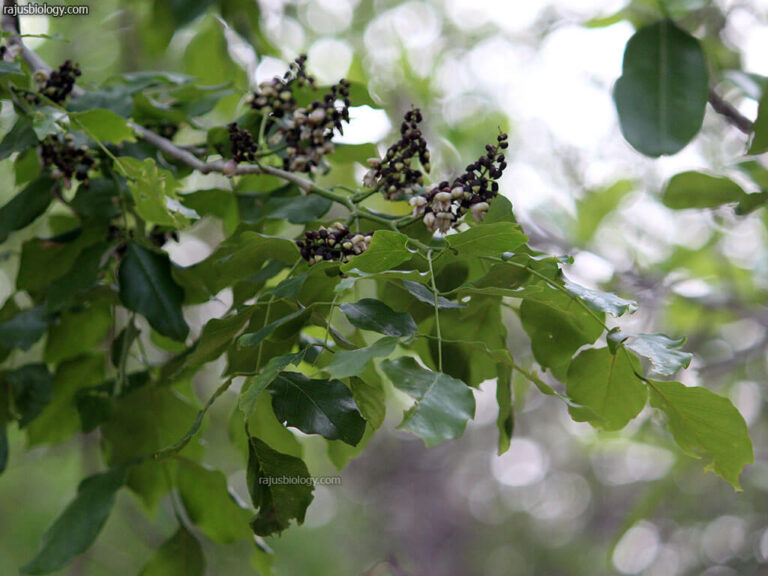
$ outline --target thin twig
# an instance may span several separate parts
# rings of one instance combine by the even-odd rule
[[[742,132],[747,135],[751,134],[754,127],[754,123],[742,114],[732,105],[724,100],[720,95],[716,93],[714,89],[709,89],[708,100],[716,112],[725,117],[726,120]]]

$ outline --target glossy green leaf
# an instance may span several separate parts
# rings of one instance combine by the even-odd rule
[[[369,273],[385,272],[411,259],[412,255],[406,248],[408,237],[400,233],[386,230],[376,230],[373,235],[370,247],[362,254],[351,258],[349,262],[343,264],[341,268],[343,272],[348,272],[356,269],[362,272]]]
[[[93,108],[86,111],[70,114],[74,123],[78,128],[83,129],[88,136],[102,143],[109,142],[115,144],[119,144],[124,141],[135,142],[136,139],[132,129],[128,125],[126,120],[114,112],[106,109]]]
[[[247,525],[252,514],[240,505],[228,488],[227,479],[223,472],[205,468],[193,462],[181,460],[177,472],[176,485],[185,510],[191,522],[198,526],[206,536],[218,543],[227,544],[243,539],[247,539],[252,535]]]
[[[305,349],[296,353],[274,357],[269,361],[260,374],[249,379],[244,387],[238,402],[238,407],[243,413],[247,421],[250,418],[254,410],[260,394],[272,383],[280,372],[290,365],[297,365],[303,360],[305,353]]]
[[[33,575],[51,573],[64,567],[73,559],[87,550],[93,543],[106,522],[114,503],[117,491],[124,485],[126,477],[126,469],[121,466],[85,479],[79,486],[77,496],[44,534],[40,551],[33,560],[21,569],[21,573]]]
[[[641,153],[652,157],[675,154],[687,145],[701,129],[709,91],[707,66],[702,48],[698,40],[669,21],[665,20],[639,29],[627,44],[624,55],[622,76],[617,81],[614,90],[614,98],[620,121],[622,133],[628,142]]]
[[[20,416],[19,427],[23,428],[34,420],[51,400],[53,383],[52,377],[45,364],[28,364],[5,374],[5,381],[10,387],[15,407]]]
[[[765,90],[759,103],[758,114],[753,127],[753,131],[754,135],[749,150],[749,154],[756,155],[768,152],[768,90]]]
[[[205,557],[201,546],[197,539],[182,525],[173,536],[162,544],[144,567],[139,576],[204,576],[206,568]]]
[[[5,242],[11,233],[26,227],[33,222],[46,211],[53,199],[52,189],[55,183],[47,176],[41,176],[26,186],[22,191],[18,193],[7,203],[0,208],[0,243]]]
[[[434,296],[434,292],[429,288],[420,283],[409,280],[403,280],[403,284],[408,292],[418,300],[434,307],[435,303]],[[464,308],[467,306],[460,302],[455,302],[438,295],[437,300],[437,305],[439,309],[453,309]]]
[[[739,490],[739,476],[745,466],[754,462],[753,450],[746,423],[741,415],[729,400],[702,387],[687,387],[677,382],[649,382],[651,406],[662,410],[666,415],[675,441],[689,454],[706,459],[710,462],[709,467]]]
[[[667,185],[663,193],[663,202],[665,206],[674,209],[707,208],[715,208],[724,204],[744,201],[748,196],[738,184],[727,178],[717,177],[694,171],[688,171],[674,176]]]
[[[293,372],[281,372],[276,377],[268,389],[272,396],[274,413],[279,420],[289,426],[295,427],[307,434],[318,434],[330,440],[339,439],[350,445],[357,445],[363,435],[365,428],[365,421],[361,416],[351,392],[341,380],[329,380],[311,379],[302,374]]]
[[[416,333],[418,327],[409,313],[398,313],[394,311],[381,301],[369,298],[365,298],[355,303],[344,303],[339,308],[353,325],[359,329],[372,331],[395,337],[409,337]]]
[[[251,527],[255,534],[265,536],[285,530],[293,519],[300,525],[304,521],[306,510],[312,501],[314,488],[306,464],[300,459],[274,450],[258,438],[250,437],[247,476],[248,489],[254,506],[258,509],[257,515],[251,522]]]
[[[685,343],[685,338],[674,340],[663,334],[642,334],[632,336],[625,342],[625,347],[650,361],[652,370],[658,374],[666,376],[674,375],[680,370],[688,367],[692,359],[692,354],[680,350]]]
[[[589,408],[596,418],[589,414],[586,419],[595,427],[606,430],[617,430],[622,428],[642,410],[646,403],[648,394],[646,385],[634,374],[639,370],[639,363],[625,351],[619,350],[615,355],[610,353],[609,348],[585,349],[574,359],[569,368],[566,379],[566,387],[569,398],[579,405]],[[577,420],[583,421],[585,414],[571,410],[572,416]]]
[[[361,373],[373,358],[389,356],[393,351],[398,341],[392,337],[384,337],[367,347],[354,350],[342,350],[335,353],[330,363],[325,369],[332,378],[344,378],[357,375]]]
[[[499,222],[475,226],[464,232],[446,237],[449,246],[463,256],[499,256],[505,252],[511,252],[526,243],[528,239],[518,226],[510,222]]]
[[[0,323],[0,346],[11,349],[16,348],[27,350],[33,346],[46,332],[48,328],[49,320],[42,306],[40,306],[20,312],[12,318],[4,322]]]
[[[409,431],[421,437],[428,448],[447,440],[458,438],[463,434],[468,420],[474,417],[475,409],[475,400],[471,389],[461,381],[441,373],[427,370],[419,366],[413,358],[403,357],[393,361],[386,360],[382,364],[382,368],[394,386],[403,391],[416,400],[413,406],[406,412],[403,420],[397,428]]]
[[[186,339],[189,329],[182,312],[183,290],[174,281],[171,275],[171,264],[167,255],[154,252],[138,244],[130,244],[121,262],[119,270],[120,299],[127,308],[145,316],[153,328],[163,335],[182,341]]]
[[[636,302],[624,299],[614,294],[584,287],[566,279],[564,283],[565,288],[571,295],[580,299],[595,311],[608,313],[616,317],[622,316],[625,312],[633,313],[637,310],[638,306]]]
[[[281,317],[255,332],[244,334],[238,338],[238,346],[245,348],[255,347],[262,343],[265,339],[270,337],[278,328],[287,324],[292,321],[302,317],[306,317],[310,312],[306,309],[300,309],[292,313]]]

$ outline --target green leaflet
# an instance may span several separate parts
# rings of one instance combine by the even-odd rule
[[[614,88],[614,99],[618,113],[622,132],[627,141],[640,152],[651,157],[675,154],[688,144],[701,128],[708,96],[708,71],[702,48],[698,40],[676,26],[670,21],[666,20],[640,28],[629,41],[624,54],[623,71]]]
[[[330,363],[325,369],[332,378],[344,378],[357,375],[361,373],[373,358],[389,356],[393,351],[396,345],[397,340],[392,337],[384,337],[367,347],[348,351],[342,350],[335,353]]]
[[[672,209],[715,208],[723,204],[741,202],[746,200],[748,196],[740,186],[728,178],[718,177],[695,171],[689,171],[677,174],[671,179],[664,190],[662,198],[664,205]]]
[[[415,404],[406,412],[403,420],[397,428],[409,431],[421,437],[428,448],[447,440],[458,438],[463,434],[467,421],[475,415],[475,400],[471,389],[461,381],[441,373],[428,370],[420,367],[413,358],[403,357],[393,361],[386,360],[382,364],[382,368],[394,386],[403,391],[416,400]]]
[[[475,226],[464,232],[446,237],[447,244],[463,256],[499,256],[505,252],[511,252],[527,242],[528,238],[521,231],[518,225],[508,222],[498,222]]]
[[[290,365],[297,365],[303,360],[305,353],[305,349],[297,353],[285,355],[271,358],[260,374],[249,379],[244,387],[238,402],[238,406],[245,416],[246,421],[250,418],[255,409],[256,403],[260,395],[274,380],[281,371]]]
[[[586,349],[577,355],[569,367],[566,378],[566,388],[568,397],[576,403],[590,409],[591,413],[574,408],[570,409],[572,417],[578,421],[588,420],[593,426],[606,430],[620,430],[643,409],[646,403],[648,394],[646,385],[636,376],[635,371],[639,372],[639,365],[636,360],[623,350],[619,349],[616,354],[611,354],[608,348]]]
[[[408,237],[400,233],[386,230],[377,230],[373,235],[370,247],[362,254],[351,258],[349,262],[343,264],[341,268],[343,272],[349,272],[356,269],[365,273],[372,273],[385,272],[411,259],[412,255],[406,248]]]
[[[226,544],[250,537],[251,533],[247,526],[251,513],[241,506],[229,490],[226,477],[223,472],[208,469],[187,460],[180,460],[177,469],[176,484],[184,509],[192,522],[201,529],[206,536],[219,543]]]
[[[271,448],[265,443],[254,437],[250,437],[247,476],[248,489],[254,506],[257,510],[257,515],[251,522],[251,527],[255,534],[263,536],[281,532],[289,526],[292,519],[299,524],[303,523],[307,507],[312,501],[314,488],[306,465],[301,459],[281,453]]]
[[[183,289],[175,283],[171,275],[171,263],[166,253],[161,254],[151,251],[138,244],[130,244],[119,269],[120,299],[127,308],[145,316],[154,329],[163,335],[182,341],[186,339],[189,329],[182,312],[182,303],[184,299]]]
[[[206,563],[202,548],[197,539],[182,525],[171,538],[164,542],[144,567],[139,576],[204,576]]]
[[[55,183],[47,175],[43,175],[30,183],[20,192],[15,195],[11,200],[0,208],[0,243],[5,242],[12,232],[25,228],[45,212],[53,199],[52,189]]]
[[[687,387],[677,382],[654,382],[649,383],[651,405],[663,411],[666,415],[675,441],[688,453],[697,457],[703,457],[710,461],[709,467],[740,491],[739,476],[744,467],[754,461],[753,450],[746,423],[741,415],[729,400],[701,387]]]
[[[86,478],[79,486],[77,496],[44,534],[40,551],[33,560],[21,569],[22,574],[34,575],[51,573],[65,566],[74,558],[88,549],[99,534],[111,511],[117,491],[124,485],[127,471],[125,467],[117,467],[106,472]]]
[[[416,333],[417,327],[412,317],[407,313],[397,313],[382,302],[374,299],[367,298],[354,303],[344,303],[339,308],[353,325],[359,329],[373,331],[395,337],[409,337]]]
[[[318,434],[330,440],[339,439],[353,446],[359,442],[365,430],[365,421],[360,414],[351,391],[339,380],[328,380],[310,379],[303,374],[292,372],[280,372],[270,386],[269,391],[273,399],[273,408],[277,419],[308,434]]]

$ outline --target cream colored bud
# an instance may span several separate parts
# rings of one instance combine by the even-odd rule
[[[471,211],[474,218],[477,222],[481,222],[483,219],[489,208],[489,204],[485,202],[482,202],[471,205]]]

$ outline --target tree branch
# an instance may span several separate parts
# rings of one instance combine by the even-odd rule
[[[734,106],[724,100],[716,93],[714,89],[709,90],[708,100],[715,111],[725,117],[728,122],[747,135],[751,134],[754,126],[753,122],[740,113]]]

